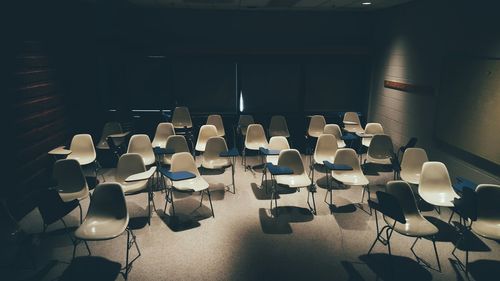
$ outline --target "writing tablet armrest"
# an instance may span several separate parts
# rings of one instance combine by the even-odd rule
[[[150,169],[144,172],[139,173],[131,175],[125,179],[126,182],[137,181],[149,179],[154,173],[156,171],[156,167],[151,167]]]
[[[48,154],[53,155],[68,155],[72,153],[72,151],[68,149],[65,148],[65,146],[60,146],[56,148],[55,148],[48,152]]]

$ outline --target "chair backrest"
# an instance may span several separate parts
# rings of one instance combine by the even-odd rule
[[[357,155],[355,150],[350,148],[342,148],[337,150],[335,157],[334,164],[338,164],[351,166],[353,168],[353,172],[362,172],[358,158],[358,155]]]
[[[171,149],[177,153],[180,152],[189,152],[189,148],[186,140],[184,136],[180,135],[173,135],[169,137],[168,138],[166,144],[166,149]]]
[[[280,166],[284,166],[292,169],[294,175],[300,175],[305,173],[304,165],[303,164],[302,159],[298,150],[294,149],[281,150],[278,159],[278,165]]]
[[[340,127],[336,124],[326,124],[323,131],[323,134],[329,134],[333,135],[338,139],[336,140],[341,139],[342,135]]]
[[[116,169],[115,180],[120,183],[125,182],[125,179],[131,175],[147,171],[144,164],[143,159],[140,154],[134,153],[126,153],[121,156],[118,161],[117,167]]]
[[[360,124],[360,121],[359,116],[357,112],[345,112],[343,119],[343,121],[352,122],[356,122],[354,123]]]
[[[131,137],[127,151],[127,153],[135,153],[140,154],[143,159],[145,165],[151,165],[151,164],[155,163],[155,156],[153,151],[151,142],[148,135],[142,134],[136,134]]]
[[[96,158],[96,153],[93,142],[92,137],[88,134],[78,134],[73,137],[70,145],[70,149],[72,152],[73,156],[77,155],[86,156],[90,157],[94,159]]]
[[[404,181],[399,180],[397,181],[389,181],[386,186],[386,192],[394,196],[398,201],[406,217],[411,215],[420,214],[413,192],[409,184]]]
[[[424,163],[429,161],[425,150],[421,148],[410,148],[406,149],[403,155],[401,163],[401,170],[407,172],[420,174],[422,167]]]
[[[441,162],[429,161],[431,162],[426,162],[422,165],[422,169],[420,177],[420,181],[418,189],[419,195],[420,193],[430,191],[434,193],[443,192],[447,192],[452,189],[451,182],[448,171],[445,165]]]
[[[500,224],[500,185],[488,184],[481,184],[476,188],[477,200],[477,220],[488,220],[493,223]]]
[[[289,136],[289,132],[286,120],[284,116],[280,115],[275,115],[271,117],[271,119],[269,127],[269,131],[270,137],[277,136]]]
[[[376,134],[378,135],[374,135],[370,143],[367,154],[371,157],[375,159],[389,159],[393,156],[394,152],[393,146],[391,138],[387,135],[383,134]]]
[[[324,116],[320,115],[313,115],[312,117],[311,115],[307,134],[310,136],[314,137],[318,137],[323,133],[326,122]]]
[[[86,219],[91,218],[99,218],[103,219],[108,218],[114,220],[122,220],[128,223],[129,217],[124,193],[120,183],[110,182],[105,183],[101,183],[97,185],[93,193]]]
[[[291,149],[290,148],[289,143],[286,137],[282,136],[274,136],[270,138],[268,149],[279,150]]]
[[[313,159],[314,157],[315,162],[322,165],[324,160],[329,161],[333,163],[336,153],[338,149],[337,140],[335,136],[331,134],[322,134],[318,138],[314,152]]]
[[[155,135],[152,142],[152,147],[160,147],[164,148],[165,147],[167,138],[172,135],[175,135],[175,131],[173,126],[172,123],[164,122],[163,123],[159,123],[156,129]]]
[[[379,123],[367,123],[365,127],[365,133],[368,134],[383,134],[384,132],[382,125]]]
[[[209,138],[218,136],[217,128],[213,125],[202,125],[199,132],[197,140],[195,149],[198,151],[205,151],[205,145]]]
[[[175,129],[176,128],[182,128],[187,127],[185,128],[190,128],[192,127],[192,123],[191,116],[187,107],[176,107],[174,110],[172,117],[172,123]]]
[[[203,153],[203,157],[206,161],[220,158],[219,154],[222,152],[228,151],[227,145],[225,140],[223,137],[217,136],[216,137],[212,137],[208,139],[206,143],[205,152]]]
[[[102,131],[101,137],[99,143],[100,144],[107,146],[107,137],[110,135],[115,134],[119,134],[123,132],[123,130],[121,124],[118,122],[108,122],[104,124]]]
[[[238,124],[239,129],[240,127],[240,132],[244,135],[245,135],[247,131],[247,127],[251,124],[253,124],[255,123],[252,115],[240,115],[239,117]]]
[[[245,139],[245,146],[246,148],[257,149],[261,146],[263,147],[267,147],[268,145],[264,129],[263,129],[262,125],[258,124],[251,124],[247,127],[247,131]]]
[[[217,129],[217,135],[220,136],[225,136],[225,131],[222,118],[220,115],[215,114],[213,115],[209,115],[207,118],[206,126],[207,125],[214,125]]]
[[[186,171],[190,172],[194,174],[198,177],[200,175],[193,157],[189,152],[179,152],[181,153],[176,153],[172,156],[171,171],[174,172]]]
[[[54,162],[53,173],[53,177],[56,181],[59,189],[65,192],[71,193],[86,190],[88,194],[88,185],[85,177],[82,170],[81,166],[77,160],[73,159],[61,159]]]

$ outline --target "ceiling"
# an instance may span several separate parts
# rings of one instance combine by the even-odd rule
[[[377,10],[395,6],[412,1],[413,0],[129,0],[127,1],[136,5],[145,6],[181,8],[208,9],[242,9],[249,10],[253,9],[262,10],[316,10],[320,11],[335,10],[353,10],[366,11]],[[371,5],[363,5],[362,2],[371,2]]]

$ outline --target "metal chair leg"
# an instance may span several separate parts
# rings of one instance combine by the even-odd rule
[[[211,195],[209,190],[207,187],[207,191],[206,189],[208,196],[209,200],[212,214],[212,217],[215,218],[214,213],[213,207],[211,199]]]

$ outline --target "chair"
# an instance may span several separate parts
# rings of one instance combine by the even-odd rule
[[[222,137],[212,137],[207,140],[205,151],[202,158],[201,167],[212,170],[219,170],[223,169],[224,170],[228,167],[232,166],[231,160],[227,157],[221,157],[220,153],[228,151],[228,148],[225,139]],[[232,180],[233,192],[235,187],[234,182],[234,172],[232,169]]]
[[[199,132],[198,137],[196,144],[196,148],[195,146],[196,151],[204,152],[205,150],[206,143],[210,137],[215,137],[218,135],[217,128],[213,125],[202,125]]]
[[[97,177],[98,171],[100,167],[96,157],[96,153],[93,142],[92,137],[88,134],[78,134],[73,137],[70,145],[70,149],[71,153],[65,159],[74,159],[78,161],[81,166],[84,166],[92,164],[94,165],[94,172],[96,179]]]
[[[400,175],[401,179],[411,184],[419,185],[420,179],[423,163],[428,162],[428,158],[425,150],[421,148],[409,148],[405,150],[402,158]]]
[[[279,175],[275,176],[276,184],[284,186],[288,188],[294,189],[298,190],[299,188],[308,187],[308,194],[307,203],[312,213],[316,215],[316,209],[314,197],[315,189],[314,182],[308,177],[303,164],[301,156],[298,150],[294,149],[285,149],[280,152],[278,160],[278,166],[281,166],[289,168],[293,170],[293,174]],[[271,210],[272,208],[272,204],[273,198],[277,209],[277,197],[278,195],[276,186],[274,186],[271,198]],[[312,208],[309,202],[309,197],[311,194],[313,202],[313,206]]]
[[[188,108],[186,107],[176,107],[173,112],[172,117],[172,124],[175,129],[188,129],[192,128],[192,122],[190,113]]]
[[[393,150],[393,146],[391,138],[387,135],[383,134],[377,134],[379,135],[374,135],[372,139],[368,148],[367,155],[364,163],[374,163],[378,164],[391,165],[391,158],[394,154]]]
[[[318,138],[322,133],[323,135],[324,128],[326,124],[325,118],[321,115],[314,115],[310,117],[309,125],[306,136],[314,138]]]
[[[225,131],[222,118],[220,115],[209,115],[207,119],[206,125],[214,125],[217,129],[217,136],[224,137],[225,135]]]
[[[361,126],[361,124],[358,113],[356,112],[345,112],[343,119],[344,129],[346,131],[352,133],[359,133],[364,132],[364,130]]]
[[[275,136],[271,137],[269,142],[268,149],[273,150],[280,150],[290,149],[290,146],[286,137],[282,136]],[[277,165],[279,155],[266,155],[266,159],[265,162],[268,163],[272,163],[273,165]]]
[[[384,131],[382,125],[379,123],[367,123],[365,127],[364,133],[367,134],[371,135],[380,134],[384,134]],[[372,136],[362,137],[362,145],[368,147],[369,147],[372,139]]]
[[[54,162],[53,173],[53,177],[57,184],[56,188],[63,202],[70,202],[74,200],[82,200],[86,198],[90,195],[88,186],[87,182],[80,165],[77,160],[73,159],[61,159]],[[80,206],[80,222],[82,219],[82,211]]]
[[[132,231],[128,226],[129,220],[129,216],[124,194],[121,185],[117,183],[102,183],[96,186],[85,220],[76,230],[74,234],[77,241],[84,241],[90,254],[90,249],[86,241],[95,241],[110,240],[122,235],[125,231],[127,232],[126,255],[126,261],[123,274],[126,280],[133,263],[141,254],[137,244],[136,237]],[[129,262],[129,250],[135,244],[138,254],[133,260]],[[75,243],[73,253],[73,259],[75,255],[76,248],[79,243]]]
[[[427,237],[431,239],[433,243],[439,272],[441,267],[435,242],[436,236],[439,231],[437,227],[422,216],[419,210],[413,193],[409,184],[403,181],[389,181],[386,186],[386,192],[377,191],[378,204],[369,199],[370,206],[376,210],[381,212],[386,223],[386,225],[379,230],[377,211],[375,214],[377,231],[377,236],[367,253],[370,254],[377,241],[388,246],[389,255],[392,255],[390,240],[394,231],[402,235],[416,238],[410,248],[419,263],[422,259],[418,257],[414,251],[414,247],[421,237]],[[382,235],[385,230],[385,239]]]
[[[352,167],[352,170],[332,170],[332,178],[344,185],[351,186],[362,186],[363,188],[361,202],[362,204],[366,190],[368,193],[368,199],[370,199],[369,181],[363,173],[356,154],[355,150],[348,148],[341,148],[343,149],[338,149],[335,155],[334,164],[337,165],[346,165]],[[371,214],[371,208],[370,210],[370,216]]]
[[[140,154],[134,153],[126,153],[119,158],[115,174],[115,182],[119,183],[121,186],[125,195],[131,195],[136,194],[144,190],[148,189],[149,179],[152,177],[156,167],[152,167],[147,171],[142,158]],[[150,223],[150,204],[153,200],[150,190],[148,190],[148,223]],[[136,180],[130,180],[130,177],[134,175],[143,175]]]
[[[175,190],[183,192],[201,192],[202,196],[200,202],[200,207],[203,200],[203,195],[205,191],[208,196],[210,204],[212,215],[214,218],[214,214],[208,182],[206,182],[200,174],[196,166],[194,159],[190,153],[186,152],[181,152],[179,153],[175,153],[172,157],[171,172],[189,172],[195,175],[195,177],[190,179],[176,181],[172,181],[171,187]],[[167,196],[171,200],[173,212],[174,217],[175,215],[175,210],[172,189]],[[164,209],[164,212],[166,212],[166,208],[169,201],[167,198]]]
[[[422,167],[418,189],[418,193],[423,200],[430,204],[438,207],[437,211],[439,212],[439,207],[453,207],[453,200],[460,197],[454,190],[451,184],[451,181],[446,166],[440,162],[425,162]]]
[[[148,166],[155,164],[156,160],[155,156],[149,136],[142,134],[136,134],[131,137],[127,151],[127,153],[136,153],[140,155],[143,159],[145,165]]]
[[[167,138],[166,146],[166,150],[167,149],[173,150],[175,153],[184,152],[190,152],[187,142],[184,136],[180,135],[173,135]],[[172,154],[165,154],[163,158],[163,163],[167,165],[170,165],[172,160]]]
[[[102,132],[101,137],[97,145],[96,144],[96,148],[104,150],[106,150],[110,149],[107,138],[110,135],[123,133],[122,127],[120,123],[118,122],[106,122],[104,126]]]
[[[172,123],[164,122],[163,123],[159,123],[156,129],[155,135],[152,142],[152,147],[159,147],[164,148],[166,145],[167,138],[172,135],[175,135],[175,131],[173,126]]]
[[[258,124],[250,124],[247,128],[247,132],[245,136],[245,140],[243,152],[243,163],[246,171],[247,167],[246,162],[246,149],[250,150],[259,151],[259,147],[268,148],[268,142],[263,128],[262,125]]]
[[[314,182],[314,174],[316,166],[317,165],[324,167],[324,160],[329,162],[334,163],[336,153],[338,149],[336,138],[333,134],[323,134],[319,136],[314,152],[313,157],[313,162],[311,168],[312,179]],[[327,181],[327,185],[330,190],[328,170],[326,168],[325,171]]]
[[[326,124],[324,128],[323,134],[329,134],[334,135],[337,141],[337,147],[339,148],[343,148],[347,146],[342,138],[342,133],[340,127],[336,124]]]
[[[277,136],[290,137],[290,135],[285,117],[280,115],[275,115],[271,117],[271,119],[268,132],[269,132],[269,136],[272,137]]]
[[[462,232],[459,240],[455,245],[452,254],[460,263],[465,269],[465,273],[468,274],[469,254],[469,247],[466,247],[466,258],[465,267],[455,254],[455,252],[459,244],[465,239],[467,234],[466,232],[471,230],[475,233],[485,238],[500,242],[500,206],[498,203],[500,199],[500,185],[488,184],[481,184],[477,186],[475,193],[472,189],[463,189],[464,192],[461,198],[454,200],[454,211],[460,214],[461,222],[465,227],[465,231]],[[472,222],[467,226],[467,220],[469,219]]]
[[[241,115],[239,116],[238,125],[238,131],[240,135],[245,136],[247,132],[247,128],[250,124],[254,124],[255,123],[252,115]]]

